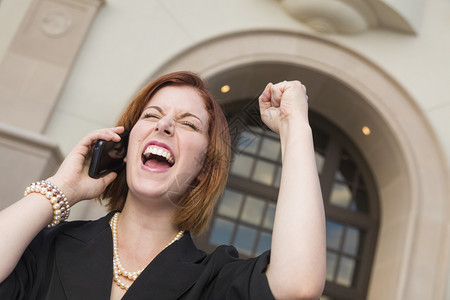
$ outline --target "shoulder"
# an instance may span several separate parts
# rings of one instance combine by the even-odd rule
[[[109,220],[112,214],[113,213],[108,213],[107,215],[97,220],[66,221],[61,223],[57,226],[52,228],[46,228],[41,231],[33,240],[29,246],[30,250],[38,251],[53,243],[58,239],[63,236],[70,236],[76,239],[83,241],[89,240],[97,235],[107,228],[109,228]]]
[[[247,259],[239,258],[239,254],[235,247],[231,246],[219,246],[211,253],[207,255],[201,263],[205,267],[204,274],[208,276],[209,280],[208,285],[210,287],[211,297],[219,296],[225,299],[273,299],[265,273],[270,261],[270,250],[256,257]]]
[[[97,241],[94,237],[101,236],[101,233],[106,233],[105,229],[108,228],[108,222],[110,218],[110,214],[95,221],[75,221],[63,222],[53,228],[45,228],[37,235],[26,249],[11,275],[0,285],[0,299],[16,299],[23,295],[27,299],[44,299],[50,284],[56,284],[59,282],[58,275],[61,270],[67,273],[68,268],[78,267],[81,264],[73,264],[62,268],[56,273],[58,259],[65,261],[73,261],[68,259],[63,259],[73,252],[91,248],[85,246],[88,240]],[[92,257],[92,252],[85,256]],[[56,256],[58,246],[60,250]]]
[[[231,273],[239,273],[246,270],[255,272],[256,268],[259,273],[265,273],[267,267],[270,262],[270,251],[267,251],[258,256],[252,258],[248,258],[244,259],[239,257],[239,254],[237,250],[234,246],[222,245],[217,247],[214,251],[206,256],[202,264],[206,265],[204,266],[212,265],[217,271]]]

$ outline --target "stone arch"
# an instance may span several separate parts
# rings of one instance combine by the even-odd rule
[[[299,72],[308,70],[310,75],[327,78],[325,88],[314,87],[314,80],[310,81],[313,87],[308,87],[311,100],[311,108],[328,118],[349,136],[360,149],[372,170],[379,189],[381,213],[381,225],[368,295],[368,299],[414,299],[441,298],[445,293],[446,273],[442,266],[447,265],[448,247],[446,232],[449,212],[446,162],[438,141],[426,118],[413,99],[392,77],[363,56],[333,42],[303,33],[275,31],[250,31],[217,37],[198,44],[184,51],[161,66],[151,77],[177,70],[192,70],[211,80],[210,84],[214,87],[216,74],[227,74],[227,70],[246,65],[255,66],[262,62],[270,62],[281,67],[273,70],[283,74],[283,66],[298,66]],[[264,87],[248,86],[241,96],[254,96]],[[362,135],[360,129],[364,124],[372,128],[372,134],[367,137]]]

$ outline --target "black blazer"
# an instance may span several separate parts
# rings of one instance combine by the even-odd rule
[[[95,221],[86,221],[66,222],[52,229],[45,229],[35,238],[26,250],[12,274],[0,285],[0,299],[109,299],[112,285],[112,261],[113,255],[111,231],[108,222],[113,213]],[[122,299],[273,299],[265,274],[270,255],[268,251],[256,258],[244,260],[239,258],[236,249],[231,246],[219,246],[212,254],[207,254],[195,247],[188,232],[182,238],[165,249],[149,264],[128,290]]]

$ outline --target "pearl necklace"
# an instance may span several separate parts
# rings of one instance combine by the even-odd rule
[[[130,285],[125,284],[121,279],[120,281],[120,276],[124,277],[128,279],[133,282],[135,281],[137,277],[141,274],[144,269],[139,270],[134,272],[129,272],[124,269],[120,261],[118,250],[118,237],[117,228],[118,218],[121,212],[116,212],[109,222],[111,228],[113,240],[113,279],[116,284],[121,288],[127,290],[129,289]],[[179,239],[183,236],[184,232],[183,230],[177,233],[176,235],[164,249],[166,248]]]

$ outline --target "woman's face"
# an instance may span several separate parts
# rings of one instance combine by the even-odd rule
[[[204,101],[194,88],[187,86],[169,86],[161,89],[152,97],[145,107],[138,121],[130,132],[129,146],[126,160],[127,164],[127,183],[129,187],[129,192],[138,198],[160,198],[169,199],[176,204],[180,198],[194,179],[198,177],[204,161],[208,145],[209,115],[204,105]]]

